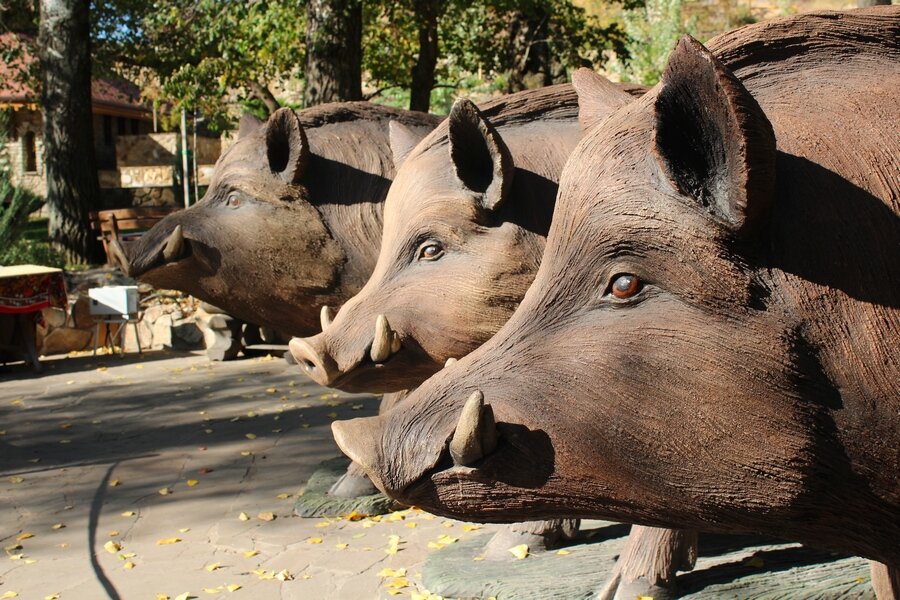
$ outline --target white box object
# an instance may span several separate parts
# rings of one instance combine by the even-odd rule
[[[99,288],[92,288],[88,290],[90,301],[90,315],[135,315],[138,311],[138,304],[139,296],[137,286],[108,286]]]

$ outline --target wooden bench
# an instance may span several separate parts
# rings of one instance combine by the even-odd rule
[[[166,216],[180,210],[178,207],[136,207],[92,212],[90,216],[93,230],[98,233],[98,239],[102,242],[107,258],[107,264],[118,264],[110,248],[110,241],[116,239],[123,249],[137,241],[148,230]]]

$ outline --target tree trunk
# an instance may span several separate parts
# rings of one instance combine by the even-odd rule
[[[410,110],[425,112],[429,112],[431,92],[435,84],[435,69],[439,51],[438,28],[438,20],[442,7],[442,0],[414,0],[414,11],[418,25],[419,51],[416,63],[412,69],[411,78]]]
[[[89,0],[40,0],[39,52],[42,83],[41,104],[43,119],[44,166],[47,185],[47,204],[49,216],[49,237],[54,247],[64,253],[67,262],[81,264],[99,261],[99,246],[91,232],[89,214],[101,201],[93,143],[91,93],[91,64],[89,26]]]
[[[249,82],[250,92],[265,105],[269,115],[278,110],[281,106],[278,101],[267,86],[259,82],[253,81]]]
[[[304,103],[307,107],[328,102],[362,100],[361,69],[362,7],[361,0],[308,0],[306,39],[307,51],[305,78]]]

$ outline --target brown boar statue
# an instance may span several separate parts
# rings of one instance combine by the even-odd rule
[[[431,130],[441,118],[362,102],[325,104],[298,112],[286,107],[278,110],[265,122],[243,118],[238,140],[219,157],[208,192],[198,204],[168,216],[147,233],[122,261],[128,274],[156,287],[182,290],[212,304],[241,319],[293,335],[310,335],[320,329],[320,312],[322,305],[339,305],[360,290],[375,266],[381,233],[383,203],[394,174],[389,141],[389,122],[400,122],[419,136]]]
[[[663,527],[772,535],[873,559],[873,581],[880,598],[895,598],[900,576],[900,274],[900,7],[884,7],[848,13],[819,13],[739,30],[733,36],[783,31],[779,43],[732,44],[717,57],[689,36],[678,42],[659,85],[590,127],[565,166],[544,256],[532,286],[511,319],[483,346],[436,374],[392,410],[380,416],[333,424],[338,445],[390,496],[441,514],[485,521],[590,516]],[[579,108],[587,119],[595,109],[587,96]]]

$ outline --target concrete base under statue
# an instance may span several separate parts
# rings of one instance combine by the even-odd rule
[[[302,517],[333,517],[347,515],[354,512],[359,515],[370,516],[387,513],[400,507],[394,501],[379,493],[355,497],[337,497],[327,494],[333,485],[346,473],[350,462],[346,457],[339,457],[322,462],[310,478],[303,494],[295,503],[294,513]]]
[[[453,598],[524,598],[536,600],[591,599],[607,583],[629,531],[628,526],[600,521],[583,521],[580,535],[562,547],[566,554],[553,550],[517,560],[511,553],[507,561],[477,560],[491,536],[486,535],[452,544],[432,553],[427,559],[422,570],[423,586],[431,593]],[[752,536],[701,535],[698,560],[694,571],[680,573],[677,578],[679,597],[685,599],[757,599],[779,597],[797,599],[816,598],[874,600],[868,561],[857,557],[846,557],[793,544]]]

